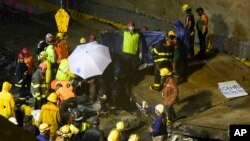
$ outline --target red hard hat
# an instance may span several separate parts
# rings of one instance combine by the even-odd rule
[[[24,59],[24,55],[22,53],[18,53],[18,59]]]
[[[23,55],[27,55],[28,53],[28,49],[27,48],[23,48],[21,52]]]
[[[130,26],[135,26],[135,22],[131,20],[129,20],[127,25]]]
[[[96,39],[96,35],[92,33],[90,35],[89,33],[88,40],[91,41],[95,41]]]

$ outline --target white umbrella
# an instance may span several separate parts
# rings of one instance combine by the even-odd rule
[[[111,61],[110,53],[109,52],[109,48],[103,45],[99,44],[95,42],[90,42],[90,43],[79,45],[78,45],[70,55],[68,58],[69,65],[70,69],[70,71],[76,74],[84,79],[86,79],[93,76],[100,75],[102,74]]]

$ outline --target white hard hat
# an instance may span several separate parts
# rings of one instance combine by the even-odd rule
[[[159,104],[155,106],[155,110],[159,111],[159,113],[163,113],[164,109],[164,105],[163,104]]]

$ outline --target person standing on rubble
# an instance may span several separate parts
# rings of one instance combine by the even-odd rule
[[[17,64],[15,70],[15,76],[16,78],[15,83],[15,87],[17,88],[19,96],[19,100],[24,101],[26,100],[26,96],[30,95],[29,94],[27,84],[27,79],[28,69],[25,63],[24,62],[24,55],[21,53],[19,53],[18,56]]]
[[[151,91],[152,90],[159,91],[162,89],[162,85],[160,73],[160,69],[168,67],[167,68],[170,70],[172,70],[172,62],[174,47],[171,43],[172,38],[168,38],[173,35],[174,35],[174,32],[170,32],[165,35],[165,38],[155,45],[155,46],[152,50],[152,51],[154,58],[154,84],[150,86]]]
[[[208,18],[206,14],[204,13],[204,9],[201,7],[200,7],[196,9],[197,15],[198,13],[199,18],[196,24],[196,28],[198,32],[199,42],[200,46],[200,50],[198,54],[197,53],[198,59],[203,59],[205,58],[206,48],[206,38],[208,31]]]
[[[33,96],[35,99],[35,109],[41,109],[42,105],[46,102],[46,94],[47,90],[45,78],[46,76],[47,65],[45,63],[41,63],[37,69],[32,75],[30,91]]]
[[[192,12],[192,7],[188,4],[187,3],[182,6],[183,13],[184,11],[186,15],[184,23],[184,27],[186,28],[187,34],[189,34],[188,38],[189,44],[188,43],[189,47],[187,48],[189,48],[189,52],[188,57],[189,61],[190,59],[191,61],[194,55],[194,39],[195,39],[194,37],[195,33],[194,29],[195,25],[195,21],[194,16]]]
[[[122,45],[123,59],[125,63],[126,64],[123,64],[127,66],[126,75],[128,78],[129,83],[135,83],[137,80],[136,76],[138,76],[138,69],[140,61],[143,57],[142,39],[141,38],[139,31],[135,30],[135,22],[131,20],[129,20],[127,25],[128,29],[129,30],[124,31],[123,34],[123,43]]]
[[[38,44],[36,49],[35,52],[37,55],[37,60],[40,60],[39,57],[40,52],[45,51],[46,47],[51,44],[53,43],[53,35],[51,33],[47,33],[45,37],[45,39],[41,40]]]

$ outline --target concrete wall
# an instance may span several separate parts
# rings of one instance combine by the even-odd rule
[[[237,56],[238,52],[234,52],[231,50],[235,50],[240,46],[244,46],[248,52],[245,56],[250,59],[250,46],[244,42],[250,41],[250,25],[249,27],[250,20],[249,16],[250,12],[250,4],[248,0],[239,0],[235,1],[231,0],[191,0],[187,1],[183,0],[125,0],[95,0],[96,2],[101,3],[105,5],[117,7],[130,11],[139,13],[144,15],[151,16],[164,21],[168,23],[173,23],[177,20],[182,20],[183,22],[185,16],[181,8],[184,3],[189,3],[193,8],[193,13],[195,14],[195,18],[198,19],[198,15],[194,12],[197,7],[202,6],[209,18],[209,33],[212,33],[216,35],[213,41],[214,46],[218,48],[223,51],[226,49],[230,54],[230,52]]]

